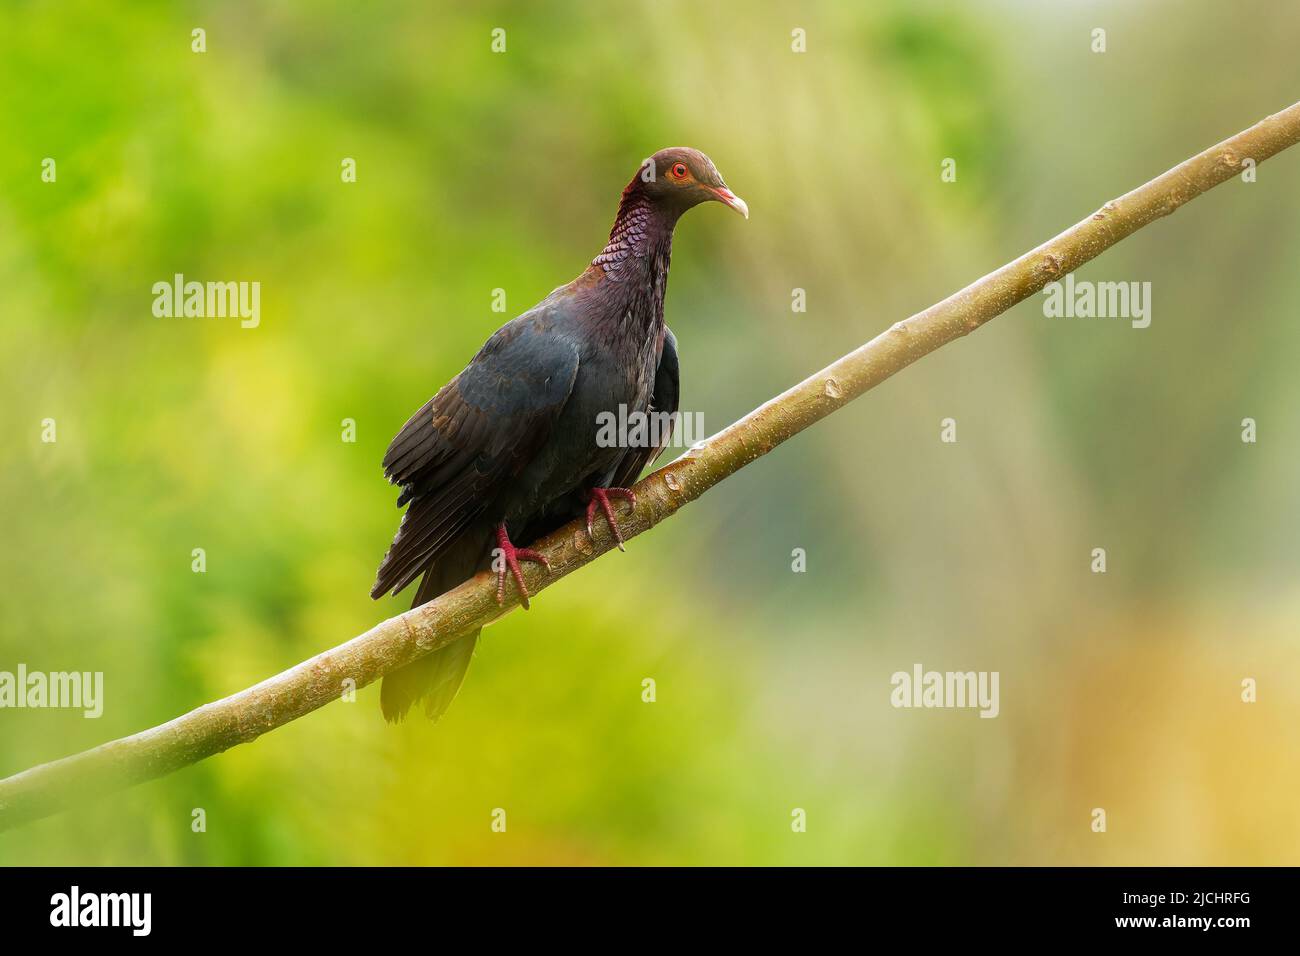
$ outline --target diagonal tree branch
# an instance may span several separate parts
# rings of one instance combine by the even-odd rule
[[[874,339],[770,401],[637,484],[636,511],[621,523],[626,538],[647,530],[730,475],[928,353],[972,331],[1149,223],[1169,214],[1207,190],[1300,141],[1299,102],[1194,157],[1096,211],[1075,226],[928,309],[894,325]],[[0,780],[0,830],[51,814],[74,803],[164,775],[262,735],[339,698],[348,680],[360,688],[506,612],[495,603],[495,586],[489,575],[481,574],[434,601],[383,622],[363,634],[249,688],[150,729]],[[550,575],[528,565],[525,575],[534,594],[609,550],[613,542],[605,526],[593,545],[587,540],[582,522],[575,521],[534,545],[550,559]]]

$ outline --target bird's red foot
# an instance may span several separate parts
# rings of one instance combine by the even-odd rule
[[[609,498],[619,498],[629,502],[629,509],[634,509],[636,504],[636,496],[632,489],[611,487],[609,488],[594,488],[589,491],[589,501],[586,512],[586,524],[589,537],[594,540],[594,517],[597,506],[601,508],[609,524],[620,551],[625,551],[623,536],[617,522]]]
[[[521,597],[521,604],[525,610],[529,609],[529,593],[522,577],[519,561],[531,561],[542,564],[550,572],[549,560],[542,553],[526,548],[516,548],[509,539],[505,524],[501,522],[495,531],[502,561],[498,571],[497,603],[503,605],[506,573],[508,569],[515,581]]]

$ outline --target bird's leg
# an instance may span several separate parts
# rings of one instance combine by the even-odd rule
[[[497,595],[498,606],[504,603],[505,580],[507,569],[511,573],[517,585],[521,598],[521,604],[525,610],[529,609],[529,593],[525,585],[519,564],[521,560],[541,563],[549,573],[550,565],[548,560],[542,553],[526,548],[516,548],[509,539],[505,523],[497,525],[496,536],[500,552],[501,564],[497,571],[498,580]]]
[[[588,492],[589,500],[586,512],[586,524],[589,537],[594,540],[594,532],[593,519],[598,505],[607,519],[620,551],[625,551],[623,536],[617,522],[609,498],[619,498],[629,502],[629,509],[635,509],[637,495],[629,488],[608,487],[610,488],[593,488]]]

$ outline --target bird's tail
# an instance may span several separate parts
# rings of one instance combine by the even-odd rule
[[[386,721],[395,722],[402,720],[413,705],[422,700],[425,712],[430,720],[438,720],[452,703],[464,681],[481,629],[475,629],[432,653],[386,675],[381,684],[381,708]],[[485,556],[490,540],[484,529],[472,524],[437,560],[424,574],[412,606],[417,608],[471,577]]]

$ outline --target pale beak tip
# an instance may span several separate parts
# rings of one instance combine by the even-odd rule
[[[720,201],[740,214],[748,221],[749,216],[749,212],[747,204],[745,201],[724,187],[714,190]]]

